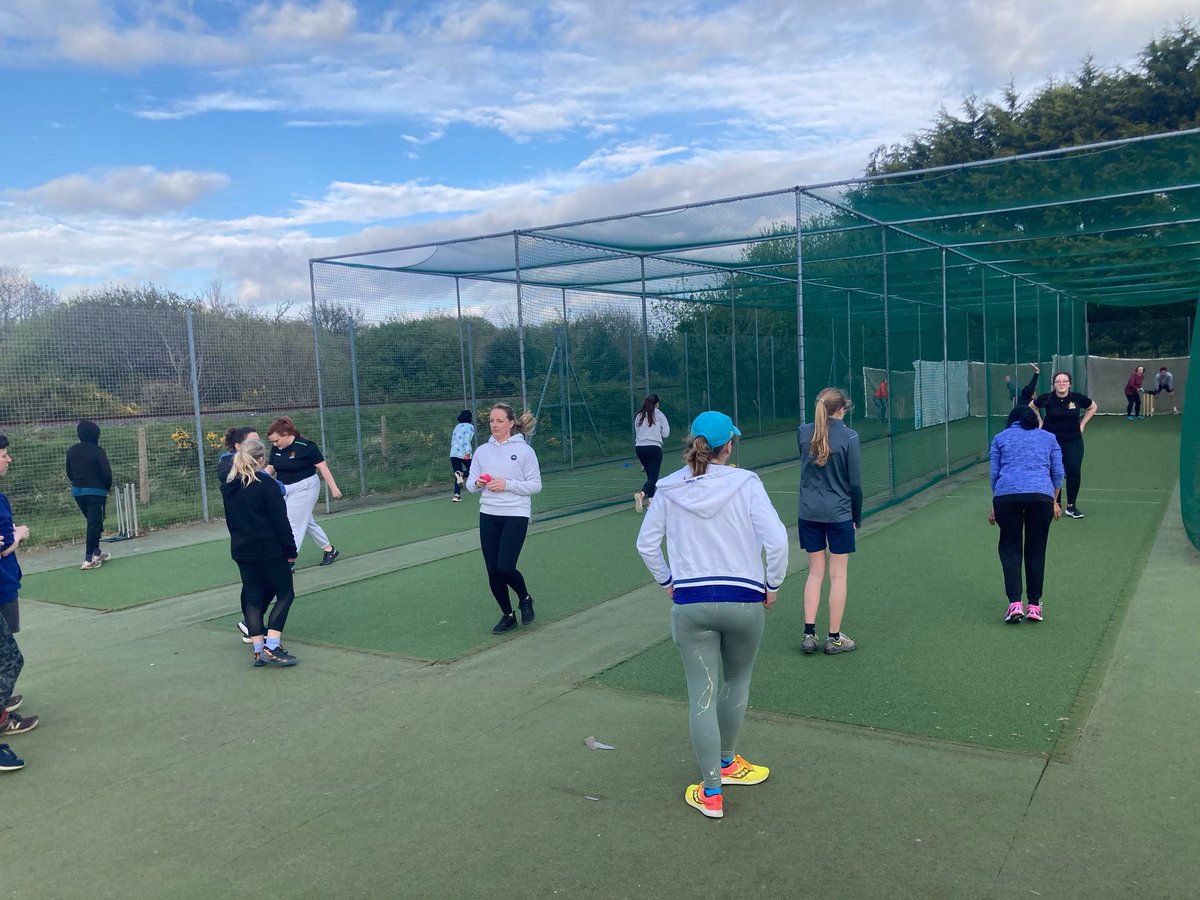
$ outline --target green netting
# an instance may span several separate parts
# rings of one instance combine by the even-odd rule
[[[1070,371],[1077,389],[1088,391],[1087,303],[1145,305],[1195,298],[1200,263],[1200,134],[1198,130],[926,171],[774,192],[419,247],[400,248],[313,261],[314,304],[340,304],[355,312],[360,361],[336,365],[324,388],[323,405],[357,408],[372,428],[382,408],[410,438],[398,458],[381,436],[385,468],[371,484],[409,485],[440,468],[451,414],[458,405],[481,411],[497,399],[527,406],[541,417],[535,445],[548,468],[590,468],[591,476],[542,500],[540,514],[623,497],[637,487],[630,418],[646,392],[658,392],[677,431],[700,409],[717,406],[734,414],[746,436],[742,452],[756,466],[791,458],[790,434],[823,386],[842,386],[855,401],[854,424],[886,469],[874,501],[883,503],[986,457],[988,444],[1012,406],[1008,384],[1024,385],[1039,362],[1045,391],[1054,369]],[[346,335],[330,335],[323,345],[344,362]],[[1197,457],[1195,430],[1184,426],[1184,460]],[[365,370],[362,398],[351,401],[354,364]]]

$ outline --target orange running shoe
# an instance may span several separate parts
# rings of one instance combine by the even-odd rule
[[[701,811],[707,818],[723,818],[723,802],[721,794],[709,796],[705,795],[702,783],[690,785],[685,793],[685,800],[687,804]]]
[[[750,764],[739,755],[735,755],[729,766],[722,767],[722,784],[752,785],[761,783],[767,779],[770,771],[768,767]]]

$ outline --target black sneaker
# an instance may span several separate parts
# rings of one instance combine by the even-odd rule
[[[1082,512],[1075,506],[1068,506],[1063,510],[1064,514],[1071,518],[1080,519],[1084,517]]]
[[[10,713],[13,712],[20,707],[23,701],[23,695],[15,694],[10,696],[9,700],[4,705],[4,710]]]
[[[533,603],[532,598],[527,598],[519,602],[519,608],[521,615],[521,625],[527,626],[533,623],[535,619],[535,612],[533,608]]]
[[[25,761],[17,756],[11,749],[8,744],[0,743],[0,771],[15,771],[24,767]]]
[[[298,659],[281,647],[272,649],[265,647],[257,655],[255,664],[259,665],[267,663],[273,663],[283,666],[291,666],[298,663]]]
[[[339,552],[335,547],[331,547],[331,549],[323,553],[322,560],[319,565],[322,566],[327,566],[332,564],[339,556]]]
[[[498,623],[493,627],[492,632],[495,635],[502,634],[517,626],[516,616],[513,614],[508,614],[502,616]]]

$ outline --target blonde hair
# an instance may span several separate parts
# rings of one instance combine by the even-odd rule
[[[490,409],[493,411],[498,409],[504,411],[508,419],[513,422],[512,433],[526,435],[532,433],[536,424],[536,418],[527,410],[522,413],[520,417],[516,417],[514,409],[510,404],[502,403],[497,403]]]
[[[261,440],[256,438],[249,438],[242,441],[239,448],[233,457],[231,470],[227,478],[227,482],[232,482],[236,478],[240,478],[244,486],[249,486],[256,478],[256,474],[262,467],[265,460],[265,448]]]
[[[829,433],[829,418],[849,405],[848,397],[838,388],[826,388],[817,396],[814,420],[814,432],[809,449],[816,465],[824,467],[830,456]]]

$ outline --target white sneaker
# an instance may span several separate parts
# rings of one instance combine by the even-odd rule
[[[101,562],[108,562],[112,558],[110,553],[103,551],[99,552],[99,558]]]
[[[640,513],[643,511],[643,507],[645,496],[643,492],[639,491],[634,494],[633,497],[636,511]]]
[[[101,556],[96,558],[85,560],[81,565],[81,570],[89,570],[101,567],[103,561]]]

